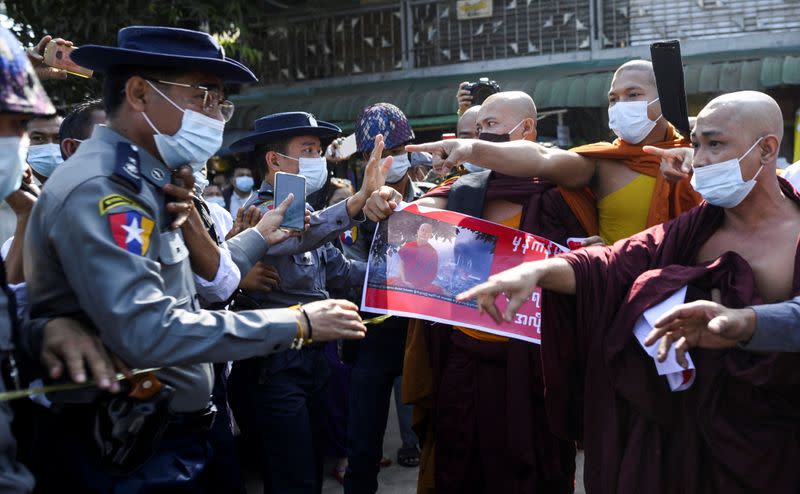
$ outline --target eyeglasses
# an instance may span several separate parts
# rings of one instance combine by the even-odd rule
[[[221,91],[217,89],[210,89],[204,86],[153,79],[146,79],[152,82],[175,86],[195,89],[204,91],[203,100],[203,108],[206,112],[213,113],[218,111],[222,116],[224,121],[228,123],[234,112],[234,104],[230,101],[224,98]]]

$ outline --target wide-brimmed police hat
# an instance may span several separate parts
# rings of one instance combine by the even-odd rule
[[[226,81],[233,82],[254,82],[258,79],[246,66],[225,56],[224,50],[214,38],[207,33],[192,30],[168,27],[150,26],[130,26],[118,30],[117,46],[85,45],[74,50],[70,55],[72,60],[78,64],[96,71],[104,72],[115,66],[126,65],[162,68],[184,68],[188,71],[206,72],[217,75]]]
[[[341,129],[337,126],[328,122],[316,120],[312,114],[304,112],[283,112],[273,114],[257,119],[254,124],[254,132],[230,145],[230,150],[237,152],[252,150],[256,145],[283,140],[290,137],[311,135],[319,137],[323,143],[341,135]]]
[[[56,111],[37,77],[29,59],[17,38],[6,28],[0,26],[0,113],[17,113],[35,116],[41,116],[54,115]]]

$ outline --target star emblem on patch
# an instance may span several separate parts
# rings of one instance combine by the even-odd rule
[[[341,233],[340,240],[344,246],[351,246],[355,244],[358,238],[358,227],[352,227],[352,228]]]
[[[131,253],[139,255],[145,255],[149,248],[151,235],[154,228],[154,221],[141,213],[136,211],[129,211],[108,215],[109,223],[114,241],[120,247]]]

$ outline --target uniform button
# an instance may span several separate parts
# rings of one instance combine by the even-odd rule
[[[277,351],[281,349],[281,345],[279,344],[275,344],[273,348],[274,351]]]

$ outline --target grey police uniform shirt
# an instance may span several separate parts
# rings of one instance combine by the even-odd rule
[[[279,274],[281,281],[278,287],[270,292],[244,290],[245,294],[257,302],[261,308],[282,307],[330,298],[329,289],[346,289],[363,285],[366,269],[365,262],[347,260],[331,242],[340,232],[364,221],[361,215],[353,221],[347,216],[346,199],[332,206],[315,213],[310,205],[306,203],[306,208],[312,211],[312,229],[322,229],[328,234],[321,237],[317,232],[313,232],[318,243],[312,246],[307,242],[308,250],[290,255],[280,255],[277,249],[272,249],[260,260],[265,264],[274,266]],[[245,207],[256,206],[264,213],[274,206],[273,187],[265,180],[254,198],[250,200]]]
[[[754,306],[750,307],[756,312],[756,329],[750,341],[746,344],[741,345],[742,348],[753,351],[768,352],[800,352],[800,297],[795,297],[794,299],[779,303]]]
[[[34,484],[34,479],[28,470],[16,460],[16,442],[10,428],[13,416],[8,402],[0,402],[0,493],[27,493],[32,491]],[[13,348],[12,339],[12,318],[17,316],[11,313],[9,301],[4,290],[0,290],[0,348],[4,352],[9,351]],[[0,392],[6,391],[3,380],[0,378]],[[5,284],[4,280],[0,280],[1,283]]]
[[[31,213],[26,236],[25,273],[28,284],[31,318],[51,318],[57,316],[73,316],[87,320],[96,328],[107,347],[134,368],[166,367],[157,373],[160,379],[176,388],[170,407],[176,412],[199,411],[208,404],[213,384],[212,363],[259,356],[287,349],[297,333],[295,313],[290,310],[230,312],[200,310],[187,251],[180,230],[169,230],[170,219],[165,207],[167,200],[160,188],[171,180],[169,168],[144,150],[133,146],[123,137],[107,127],[98,126],[90,139],[84,142],[76,153],[53,173]],[[231,251],[244,265],[250,265],[268,249],[261,235],[250,230]]]

